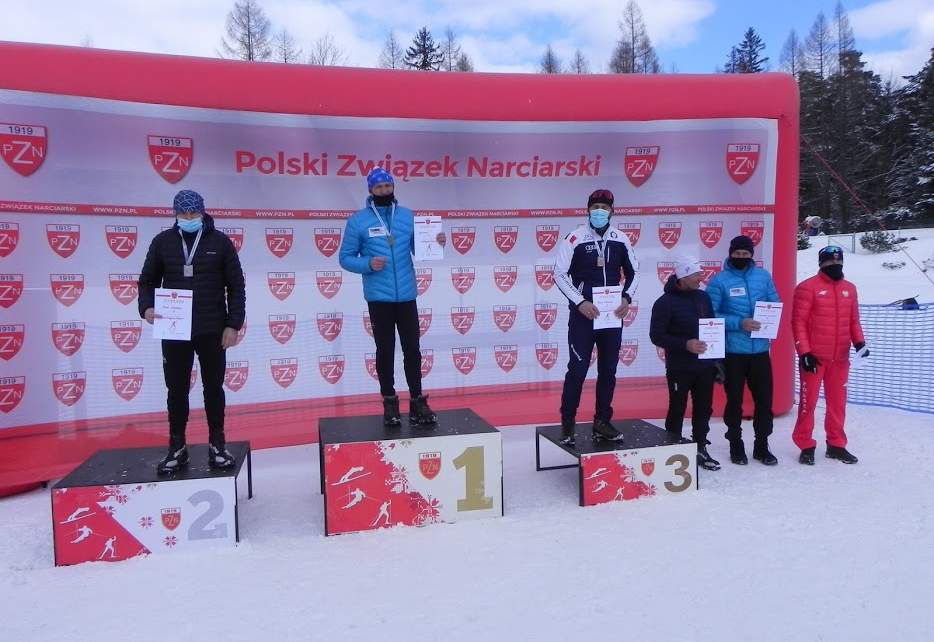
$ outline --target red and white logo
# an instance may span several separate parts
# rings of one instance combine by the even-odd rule
[[[434,354],[433,349],[421,349],[421,376],[424,378],[428,376],[433,368],[434,358]]]
[[[0,274],[0,307],[5,308],[10,308],[18,301],[23,291],[23,274]]]
[[[273,339],[279,343],[285,345],[294,336],[296,325],[296,314],[284,314],[280,315],[268,315],[268,325],[270,333]]]
[[[681,236],[682,226],[682,222],[660,222],[658,226],[658,236],[661,243],[666,249],[670,250],[676,246]]]
[[[729,144],[727,147],[726,158],[726,167],[729,175],[736,183],[741,185],[750,179],[758,166],[760,149],[760,144]]]
[[[15,409],[23,398],[25,390],[25,377],[19,376],[15,377],[0,377],[0,412],[8,413]]]
[[[424,294],[429,288],[432,282],[433,277],[431,268],[416,268],[415,273],[417,291],[417,295],[420,296]]]
[[[323,256],[330,257],[334,255],[339,248],[341,239],[341,228],[314,228],[314,234],[315,246]]]
[[[365,366],[368,373],[373,379],[378,379],[378,374],[376,368],[376,360],[375,353],[365,353]]]
[[[647,458],[642,460],[641,465],[641,470],[645,476],[651,476],[655,469],[655,463],[653,458]]]
[[[267,281],[269,289],[273,296],[281,301],[285,300],[293,293],[295,286],[295,272],[269,272],[267,275]]]
[[[21,324],[2,324],[0,327],[0,358],[7,362],[16,356],[23,346],[25,333],[25,325]]]
[[[136,226],[129,226],[107,225],[105,228],[105,235],[108,247],[120,258],[127,258],[134,251],[137,244],[138,235]]]
[[[319,292],[326,298],[331,299],[337,295],[342,285],[342,271],[316,271],[316,282]]]
[[[554,284],[554,263],[550,263],[546,264],[535,264],[535,276],[538,287],[545,291],[550,290]]]
[[[173,531],[181,524],[181,509],[177,507],[165,508],[161,509],[161,521],[163,525],[167,530]]]
[[[185,137],[154,135],[148,135],[148,150],[151,163],[156,172],[169,183],[174,184],[181,180],[188,172],[193,161],[193,139]]]
[[[657,274],[660,281],[663,285],[668,281],[669,277],[675,273],[676,264],[673,262],[657,262]]]
[[[224,386],[233,392],[237,392],[243,388],[248,380],[249,372],[249,363],[246,361],[231,361],[227,363],[224,378]]]
[[[364,328],[367,334],[372,337],[373,333],[372,322],[368,311],[364,311],[362,317]]]
[[[80,242],[80,225],[74,224],[46,224],[46,238],[51,249],[57,254],[63,258],[67,258],[74,254],[78,247]]]
[[[497,288],[504,293],[509,291],[516,284],[518,273],[518,266],[494,266],[493,276],[494,282]]]
[[[431,326],[433,315],[432,308],[418,308],[418,318],[420,337],[423,337],[427,332]]]
[[[0,258],[4,258],[10,255],[16,248],[18,244],[20,235],[19,230],[19,224],[10,222],[0,222]]]
[[[666,358],[665,351],[663,348],[656,346],[656,352],[659,359],[663,362],[665,362]]]
[[[294,228],[266,228],[265,231],[266,244],[271,253],[278,258],[282,258],[289,253],[293,245],[294,233]]]
[[[505,372],[509,372],[514,368],[517,363],[518,357],[518,345],[494,345],[494,355],[496,364]]]
[[[712,278],[722,270],[722,263],[718,261],[700,261],[700,265],[704,273],[703,283],[708,284]]]
[[[628,307],[626,312],[623,318],[623,326],[628,328],[633,324],[637,317],[639,308],[637,301],[633,301]]]
[[[143,368],[131,368],[127,369],[112,369],[112,384],[117,395],[126,401],[130,401],[137,396],[141,389],[143,383],[144,373]]]
[[[85,392],[86,384],[86,372],[80,371],[78,372],[58,373],[53,374],[52,381],[53,392],[56,398],[64,405],[70,407],[79,401]]]
[[[517,242],[518,234],[518,226],[494,226],[494,245],[503,253],[508,253],[514,248]]]
[[[79,351],[85,338],[85,322],[71,322],[69,323],[55,323],[51,324],[51,336],[54,347],[66,357],[70,357]]]
[[[452,227],[451,232],[451,243],[454,249],[461,255],[466,255],[474,245],[476,236],[476,227],[462,227]]]
[[[508,332],[513,326],[517,317],[517,305],[493,305],[493,320],[497,328],[504,332]]]
[[[244,228],[240,227],[218,227],[217,229],[228,237],[231,241],[237,253],[241,252],[244,240]]]
[[[764,237],[765,223],[762,221],[741,221],[741,234],[748,237],[752,240],[754,246],[758,246]]]
[[[61,303],[67,307],[72,305],[82,296],[84,289],[84,274],[50,274],[50,280],[53,296]]]
[[[451,320],[453,328],[459,333],[463,335],[467,334],[471,329],[475,319],[475,307],[451,307]]]
[[[635,223],[621,223],[617,224],[617,229],[621,232],[626,235],[629,240],[631,246],[635,247],[639,241],[641,234],[641,225],[640,221]]]
[[[345,359],[344,355],[328,355],[319,357],[319,372],[326,382],[333,385],[339,382],[344,372],[345,363]]]
[[[0,123],[0,154],[9,167],[23,177],[27,177],[34,173],[44,162],[48,148],[47,131],[44,126],[6,123]]]
[[[625,159],[625,172],[628,179],[635,187],[639,187],[647,181],[652,175],[656,167],[660,150],[660,146],[643,146],[639,147],[627,147]]]
[[[538,225],[536,228],[536,241],[539,247],[545,252],[552,250],[556,246],[560,236],[560,227],[557,225]]]
[[[419,469],[421,473],[426,479],[431,480],[435,478],[440,473],[442,461],[440,452],[424,452],[419,454]]]
[[[451,267],[451,274],[452,284],[458,293],[463,294],[470,290],[475,281],[476,273],[474,267]]]
[[[535,304],[534,309],[535,321],[543,331],[548,331],[556,322],[558,310],[558,305],[551,303],[543,303],[539,304]]]
[[[127,305],[133,302],[137,299],[139,274],[109,274],[110,289],[115,299],[123,305]]]
[[[722,238],[723,230],[723,221],[701,221],[699,225],[699,233],[700,239],[703,245],[708,248],[712,248],[716,246]]]
[[[632,365],[638,354],[638,339],[623,339],[621,345],[618,357],[619,358],[619,362],[628,367]]]
[[[283,388],[288,388],[295,380],[297,376],[298,364],[297,358],[285,358],[283,359],[274,359],[270,360],[270,368],[272,379]]]
[[[452,357],[454,365],[458,371],[465,375],[469,374],[474,368],[476,364],[476,347],[456,347],[452,349]]]
[[[127,353],[131,352],[138,345],[142,332],[142,320],[127,320],[125,321],[112,321],[110,325],[111,338],[115,346],[120,350]]]
[[[536,357],[541,366],[548,371],[556,364],[558,356],[558,343],[536,343],[535,347]]]
[[[324,339],[330,342],[335,340],[341,334],[343,323],[343,312],[335,312],[333,313],[317,313],[316,319],[319,332]]]

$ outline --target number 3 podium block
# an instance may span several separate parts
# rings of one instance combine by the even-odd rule
[[[52,491],[52,510],[55,564],[60,566],[92,561],[117,561],[151,553],[160,554],[183,550],[190,551],[211,546],[235,545],[239,540],[238,515],[238,478],[246,461],[248,497],[252,497],[251,459],[249,442],[231,442],[226,445],[237,463],[231,470],[213,470],[208,466],[208,445],[189,446],[190,464],[173,475],[157,476],[155,467],[167,451],[163,447],[107,450],[97,452],[56,485]]]
[[[409,426],[406,417],[397,428],[384,427],[381,415],[321,419],[319,425],[321,479],[325,510],[325,535],[331,535],[404,525],[420,526],[435,523],[502,516],[502,441],[500,432],[469,410],[438,411],[438,423],[432,428]]]
[[[624,435],[623,443],[594,439],[590,424],[579,423],[576,427],[575,446],[561,445],[562,430],[560,425],[537,427],[536,432],[536,471],[579,467],[579,497],[581,506],[667,495],[676,495],[697,489],[697,447],[693,442],[682,443],[662,429],[642,420],[625,420],[615,425]],[[548,466],[541,466],[541,442],[543,438],[578,459],[578,464]]]

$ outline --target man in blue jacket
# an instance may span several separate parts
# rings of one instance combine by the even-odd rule
[[[755,438],[753,457],[766,465],[776,465],[778,459],[769,451],[768,439],[773,427],[772,401],[773,397],[773,383],[770,356],[770,340],[750,337],[751,332],[759,329],[760,324],[753,319],[756,301],[780,302],[770,272],[756,266],[753,260],[754,244],[748,236],[737,236],[730,242],[729,257],[724,263],[723,270],[710,281],[707,290],[712,302],[716,316],[725,319],[726,332],[725,389],[727,399],[723,418],[728,430],[725,435],[730,444],[730,455],[732,463],[744,465],[748,463],[742,438],[742,409],[744,388],[748,384],[754,403],[753,425]]]
[[[385,426],[399,426],[401,422],[399,403],[394,381],[395,335],[397,330],[404,357],[404,370],[410,394],[409,419],[411,425],[433,425],[437,419],[422,391],[416,280],[412,255],[414,251],[414,214],[410,209],[400,206],[394,196],[394,181],[391,175],[380,166],[369,172],[367,182],[370,194],[364,208],[354,213],[347,222],[339,255],[340,267],[362,275],[364,294],[368,306],[376,348],[376,368],[383,400],[384,422]],[[446,239],[443,233],[438,235],[438,242],[443,245]]]

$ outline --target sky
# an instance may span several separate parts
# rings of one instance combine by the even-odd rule
[[[374,66],[390,29],[405,47],[420,26],[428,26],[439,40],[447,27],[453,29],[479,72],[536,72],[544,48],[550,43],[563,61],[568,62],[577,48],[585,53],[593,72],[603,72],[618,35],[618,23],[626,0],[410,0],[394,3],[375,3],[368,0],[258,0],[277,31],[286,27],[307,53],[315,39],[329,33],[346,54],[348,65]],[[0,0],[0,40],[76,45],[86,42],[101,48],[216,57],[226,18],[234,0]],[[730,47],[740,41],[746,28],[753,27],[763,36],[772,68],[777,69],[782,45],[793,28],[803,40],[820,10],[831,19],[837,0],[641,0],[648,30],[665,71],[708,73],[723,64]],[[849,13],[858,45],[870,67],[886,80],[917,72],[928,58],[934,42],[934,0],[848,0],[843,3]]]

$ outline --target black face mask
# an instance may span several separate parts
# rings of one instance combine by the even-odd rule
[[[839,264],[832,264],[820,268],[822,272],[835,281],[841,280],[843,277],[843,265]]]
[[[390,206],[393,202],[394,198],[394,194],[390,194],[382,196],[373,195],[373,202],[377,207]]]
[[[734,257],[730,257],[729,260],[730,264],[735,268],[739,270],[744,270],[750,266],[752,262],[752,258],[745,257],[741,258]]]

